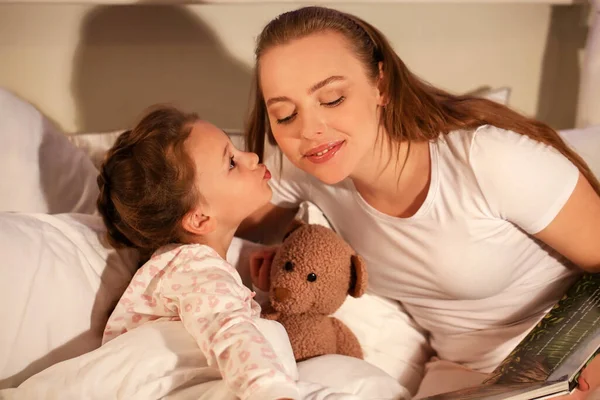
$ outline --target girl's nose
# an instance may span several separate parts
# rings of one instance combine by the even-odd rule
[[[257,168],[259,162],[259,158],[257,154],[256,153],[246,152],[245,155],[246,161],[248,168],[252,170]]]

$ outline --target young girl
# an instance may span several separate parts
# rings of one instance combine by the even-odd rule
[[[109,319],[104,333],[103,344],[128,331],[153,321],[180,320],[206,356],[208,365],[217,368],[232,391],[242,399],[290,399],[299,397],[297,386],[257,325],[261,309],[253,299],[254,293],[244,287],[238,273],[224,258],[237,227],[244,218],[269,202],[272,194],[268,184],[270,173],[264,165],[258,163],[258,155],[237,150],[224,132],[193,114],[185,114],[173,108],[159,108],[148,113],[135,128],[122,134],[108,154],[98,178],[99,191],[98,208],[108,229],[109,239],[114,246],[136,247],[147,261],[137,272]]]

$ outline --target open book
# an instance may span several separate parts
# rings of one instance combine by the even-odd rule
[[[425,400],[459,400],[479,399],[498,400],[502,399],[523,400],[549,398],[571,393],[575,389],[581,371],[600,351],[600,273],[596,274],[585,274],[574,283],[563,297],[529,333],[510,354],[491,374],[482,385],[429,397]]]

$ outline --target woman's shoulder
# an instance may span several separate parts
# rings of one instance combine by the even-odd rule
[[[509,143],[507,144],[515,143],[524,138],[531,140],[524,135],[519,134],[513,131],[486,124],[475,128],[469,129],[456,130],[451,132],[447,135],[443,136],[443,140],[455,146],[460,145],[470,148],[475,144],[484,145],[490,145],[495,142]]]
[[[525,161],[532,154],[536,153],[559,154],[558,150],[551,146],[514,131],[497,127],[492,125],[482,125],[474,129],[452,131],[440,141],[446,146],[451,148],[453,154],[462,156],[469,164],[490,163],[497,165],[498,162],[521,159]]]

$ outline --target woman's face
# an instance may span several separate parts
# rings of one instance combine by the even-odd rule
[[[349,44],[342,35],[334,32],[323,32],[292,41],[287,44],[274,47],[266,51],[259,60],[259,76],[262,92],[266,103],[271,129],[280,148],[293,164],[328,184],[334,184],[353,174],[360,168],[361,160],[373,151],[379,125],[379,106],[384,102],[376,83],[369,78],[362,63],[354,55]]]

